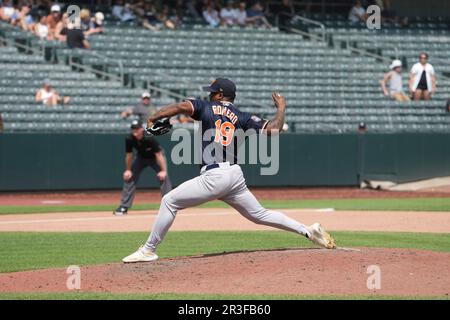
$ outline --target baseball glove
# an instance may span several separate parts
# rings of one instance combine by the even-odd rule
[[[146,132],[150,135],[157,136],[165,134],[171,130],[172,128],[172,124],[170,124],[169,118],[163,118],[154,122],[152,126],[150,128],[146,127]]]

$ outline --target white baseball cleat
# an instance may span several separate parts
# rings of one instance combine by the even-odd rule
[[[315,223],[310,226],[307,227],[311,235],[309,239],[315,244],[324,248],[330,249],[334,249],[336,248],[335,241],[331,236],[331,235],[326,232],[319,223]]]
[[[144,251],[144,249],[142,245],[137,251],[121,260],[125,263],[148,262],[158,260],[158,256],[154,253],[152,252],[148,252]]]

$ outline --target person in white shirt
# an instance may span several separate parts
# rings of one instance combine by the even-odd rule
[[[240,26],[245,26],[247,23],[247,18],[246,3],[242,1],[242,2],[239,3],[239,6],[234,12],[236,23]]]
[[[348,19],[350,22],[355,24],[359,22],[365,22],[366,20],[366,11],[363,7],[360,0],[355,1],[355,4],[351,9],[349,13]]]
[[[419,62],[413,65],[411,69],[409,80],[409,89],[412,95],[414,100],[430,100],[431,96],[436,92],[436,80],[435,71],[432,65],[428,62],[428,58],[429,58],[427,53],[421,53],[419,56]]]
[[[55,106],[60,103],[64,104],[68,104],[70,101],[70,97],[66,96],[62,97],[51,87],[49,79],[45,79],[43,83],[43,87],[39,89],[36,93],[35,98],[36,103],[41,103],[46,106]]]
[[[48,39],[49,35],[49,29],[46,23],[46,16],[43,16],[38,19],[38,23],[35,25],[34,32],[39,38],[44,39]]]
[[[383,92],[386,97],[390,97],[395,100],[404,102],[406,101],[410,101],[410,99],[405,93],[403,89],[402,68],[402,62],[399,60],[394,60],[390,66],[391,71],[385,74],[383,79],[380,82]]]
[[[208,24],[213,27],[217,27],[220,23],[220,19],[219,14],[214,8],[211,4],[208,4],[203,11],[203,17]]]
[[[5,0],[1,6],[0,7],[0,19],[14,25],[18,22],[19,14],[18,10],[14,8],[12,1],[8,0]]]
[[[233,8],[234,3],[232,0],[228,0],[225,7],[223,7],[220,11],[220,17],[222,21],[222,25],[229,26],[235,25],[236,23],[236,16],[234,6]]]

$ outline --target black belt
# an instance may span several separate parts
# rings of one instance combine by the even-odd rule
[[[216,168],[220,167],[219,164],[215,163],[213,164],[207,165],[205,169],[205,171],[206,171]]]
[[[217,163],[212,163],[214,164],[210,164],[206,166],[205,171],[206,171],[220,167],[221,166]],[[230,166],[236,165],[234,164],[230,164]]]

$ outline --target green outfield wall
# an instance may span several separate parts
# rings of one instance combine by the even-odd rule
[[[279,173],[275,176],[260,176],[260,165],[242,165],[249,186],[356,186],[362,179],[377,179],[403,182],[450,175],[450,134],[406,134],[283,134],[280,139]],[[124,169],[124,135],[112,134],[0,134],[0,191],[55,190],[112,189],[120,188],[122,183],[121,177]],[[169,161],[169,173],[175,186],[199,173],[199,165],[175,165]],[[139,185],[143,187],[158,187],[153,171],[148,169],[142,175]],[[170,135],[158,139],[168,155],[177,142],[170,141]]]

